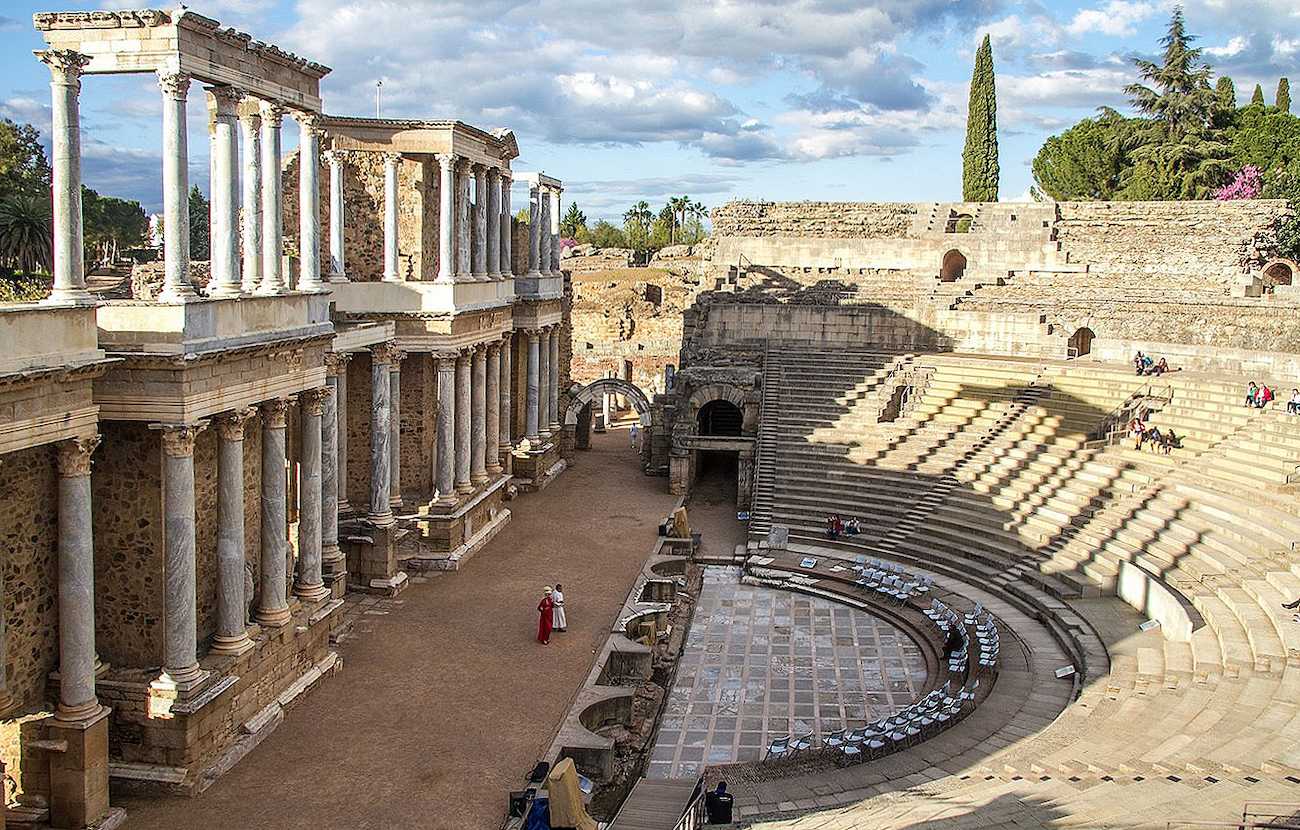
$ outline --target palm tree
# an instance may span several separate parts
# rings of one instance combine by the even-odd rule
[[[672,221],[670,227],[670,244],[675,244],[676,240],[676,231],[679,227],[684,228],[686,217],[686,213],[691,203],[690,196],[669,197],[667,204]]]
[[[51,269],[52,258],[51,216],[48,194],[36,195],[14,194],[0,203],[0,263],[26,274],[34,274]]]
[[[1165,48],[1162,65],[1141,58],[1134,61],[1143,79],[1150,84],[1134,83],[1124,88],[1135,108],[1150,119],[1150,125],[1142,131],[1141,144],[1132,154],[1136,161],[1150,165],[1157,177],[1173,190],[1166,197],[1189,198],[1203,196],[1228,170],[1227,145],[1212,138],[1209,128],[1216,110],[1217,96],[1209,84],[1210,67],[1201,61],[1202,50],[1190,46],[1195,37],[1186,32],[1182,7],[1176,6],[1166,35],[1161,41]]]
[[[634,204],[623,216],[625,223],[629,223],[638,227],[644,235],[649,224],[653,219],[653,214],[647,201],[643,200]]]

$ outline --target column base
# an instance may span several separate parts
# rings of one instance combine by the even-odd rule
[[[215,634],[208,653],[227,656],[236,656],[244,653],[253,648],[254,644],[245,631],[241,631],[238,635],[229,635]]]
[[[390,497],[389,505],[390,507],[390,511],[395,511],[402,508],[405,504],[401,496]]]
[[[46,738],[65,747],[62,751],[47,752],[50,790],[49,810],[50,826],[64,828],[83,828],[102,825],[101,821],[110,814],[109,791],[108,724],[110,709],[97,705],[97,711],[91,716],[73,721],[65,721],[56,716],[45,721]]]
[[[287,607],[275,609],[257,609],[253,615],[254,621],[266,628],[278,628],[284,626],[291,620],[292,616],[291,610]]]
[[[396,523],[395,515],[390,510],[383,513],[373,513],[367,514],[365,521],[377,527],[388,527]]]
[[[466,495],[472,493],[474,489],[473,483],[468,482],[458,482],[455,487],[456,493],[460,495]]]
[[[526,279],[527,278],[532,278],[536,279],[542,276],[541,272],[538,270],[530,270],[524,275]]]
[[[191,287],[187,286],[182,289],[172,289],[166,288],[157,296],[157,302],[164,303],[179,304],[191,302],[202,299]]]
[[[502,472],[503,468],[500,463],[492,463],[487,466],[487,471],[489,478],[497,476]]]
[[[341,273],[331,273],[328,278],[328,283],[335,284],[348,283],[350,280],[345,273],[339,272]]]
[[[483,472],[471,474],[471,483],[475,489],[489,482],[489,477],[485,469]]]
[[[482,282],[489,281],[490,277],[486,272],[474,272],[470,275],[474,281]]]
[[[329,596],[331,590],[322,582],[314,584],[295,584],[293,591],[294,595],[304,600],[314,602]]]
[[[62,724],[70,726],[84,723],[98,717],[106,709],[96,699],[77,706],[69,706],[59,703],[53,719]]]
[[[192,666],[172,672],[164,668],[162,674],[149,685],[152,691],[165,693],[175,693],[175,697],[183,697],[202,685],[210,676],[210,672],[199,667],[197,663]]]
[[[48,297],[41,300],[39,304],[44,306],[65,305],[97,305],[98,299],[85,288],[69,289],[61,289],[55,288]]]

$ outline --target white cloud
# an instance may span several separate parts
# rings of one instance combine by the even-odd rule
[[[1096,32],[1113,37],[1128,37],[1136,34],[1136,25],[1153,16],[1159,9],[1158,4],[1153,2],[1125,0],[1111,0],[1099,8],[1080,10],[1065,27],[1066,32],[1076,37],[1092,32]]]
[[[1247,47],[1249,43],[1248,38],[1241,36],[1232,36],[1225,45],[1216,47],[1206,47],[1204,51],[1209,55],[1218,58],[1229,58],[1234,57],[1242,53]]]

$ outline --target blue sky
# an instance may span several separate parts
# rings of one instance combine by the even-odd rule
[[[657,206],[669,195],[685,193],[712,207],[731,198],[922,201],[958,199],[966,97],[975,46],[986,31],[992,35],[998,84],[1003,199],[1022,198],[1031,183],[1029,163],[1044,139],[1105,104],[1123,108],[1122,86],[1133,79],[1131,57],[1155,55],[1173,3],[1162,0],[761,0],[754,2],[579,0],[298,0],[218,0],[192,3],[192,9],[334,68],[321,84],[327,113],[372,114],[376,79],[384,79],[384,116],[458,118],[486,128],[514,128],[522,150],[516,169],[542,169],[566,181],[566,195],[593,217],[618,217],[631,202],[644,197]],[[87,77],[82,93],[84,180],[102,192],[139,199],[152,211],[160,204],[160,98],[151,76]],[[1281,74],[1300,80],[1300,0],[1185,0],[1188,23],[1217,71],[1231,75],[1244,102],[1259,81],[1270,99]],[[0,8],[0,115],[46,127],[49,119],[48,72],[30,54],[43,43],[29,22],[34,11],[120,7],[111,3],[6,1]],[[206,190],[207,142],[191,139],[192,179]],[[197,84],[190,95],[191,135],[199,137],[207,122]]]

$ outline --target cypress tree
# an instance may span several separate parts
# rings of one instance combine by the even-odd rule
[[[1224,111],[1231,111],[1236,109],[1236,94],[1235,85],[1231,78],[1227,76],[1221,76],[1218,80],[1215,88],[1216,102],[1219,108]]]
[[[969,94],[968,121],[963,158],[963,200],[974,202],[993,202],[998,200],[999,170],[996,112],[996,95],[994,70],[990,36],[986,35],[977,52]]]
[[[1254,90],[1251,101],[1251,105],[1265,105],[1265,100],[1261,85],[1257,83]]]
[[[1280,111],[1289,113],[1291,106],[1291,100],[1289,88],[1289,79],[1283,76],[1279,81],[1276,94],[1276,106]]]

